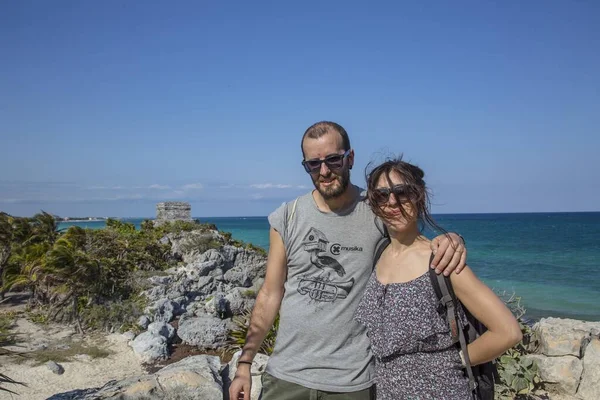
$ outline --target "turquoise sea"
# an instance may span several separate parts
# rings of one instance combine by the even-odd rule
[[[445,229],[459,233],[466,239],[468,251],[468,264],[489,286],[499,291],[515,292],[520,297],[530,319],[551,316],[569,317],[600,322],[600,212],[588,213],[475,214],[439,215],[435,218]],[[200,218],[201,222],[214,223],[220,230],[231,232],[234,238],[255,244],[267,249],[269,225],[266,217],[229,217],[225,218]],[[76,225],[91,228],[100,228],[104,226],[103,221],[61,223],[60,228]],[[143,219],[128,219],[139,227]]]

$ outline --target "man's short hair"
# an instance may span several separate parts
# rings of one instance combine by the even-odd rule
[[[350,141],[347,133],[345,129],[340,125],[334,122],[328,121],[322,121],[314,124],[307,129],[302,137],[301,146],[303,157],[305,156],[303,146],[304,141],[306,138],[317,139],[328,133],[332,132],[336,132],[342,137],[343,149],[347,151],[350,149]]]

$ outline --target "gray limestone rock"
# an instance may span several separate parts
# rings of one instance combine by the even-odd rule
[[[148,326],[148,330],[151,334],[156,335],[163,336],[167,341],[171,341],[175,334],[175,329],[169,324],[162,321],[157,321],[152,323]]]
[[[544,382],[544,387],[551,392],[555,392],[560,394],[575,395],[583,370],[583,364],[578,358],[573,356],[549,357],[542,355],[527,355],[526,357],[534,360],[537,364],[541,380]]]
[[[194,271],[197,277],[207,276],[209,273],[222,265],[216,260],[208,260],[208,261],[193,263],[195,264],[188,264],[187,269]]]
[[[65,372],[63,367],[59,364],[53,361],[48,361],[46,364],[47,367],[54,373],[58,375],[62,375]]]
[[[540,338],[540,353],[549,356],[558,356],[571,355],[577,357],[581,357],[582,345],[593,335],[597,336],[600,335],[600,322],[588,322],[569,319],[553,318],[544,318],[534,325],[534,329]]]
[[[155,304],[146,310],[153,316],[153,320],[156,321],[171,322],[175,315],[178,315],[180,308],[178,304],[166,298],[164,298],[154,303]]]
[[[194,317],[185,315],[180,318],[177,334],[181,339],[183,343],[199,347],[203,349],[215,349],[221,347],[226,343],[231,326],[229,322],[210,315],[207,314]]]
[[[253,285],[252,279],[248,273],[245,268],[234,268],[227,271],[223,276],[223,280],[231,283],[236,286],[249,287]]]
[[[585,354],[583,358],[583,372],[577,394],[584,399],[600,399],[600,339],[595,338],[586,346]]]
[[[133,341],[131,340],[135,339],[136,335],[133,331],[128,331],[122,334],[123,338],[127,340],[128,341]]]
[[[255,293],[252,289],[242,288],[237,287],[231,290],[225,297],[227,301],[228,311],[229,315],[239,315],[246,311],[251,310],[253,308],[255,301],[254,297],[251,295]]]
[[[167,293],[167,287],[162,285],[158,285],[151,288],[145,291],[144,294],[148,299],[150,301],[156,301],[166,297]]]
[[[138,357],[140,358],[142,362],[149,363],[160,360],[164,360],[168,357],[167,340],[164,336],[154,334],[148,331],[139,335],[131,342],[131,346]]]
[[[152,276],[148,278],[148,282],[153,285],[166,285],[172,282],[172,277],[170,276],[155,275],[157,276]]]
[[[145,314],[138,319],[137,324],[139,326],[143,329],[147,329],[147,328],[150,323],[150,319]]]

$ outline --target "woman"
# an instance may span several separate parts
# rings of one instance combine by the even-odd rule
[[[431,253],[429,241],[422,233],[419,224],[424,223],[443,232],[430,215],[428,194],[422,169],[401,160],[390,160],[375,168],[367,177],[369,203],[373,210],[384,222],[389,232],[391,243],[381,254],[356,313],[356,319],[366,326],[376,360],[376,387],[378,399],[472,399],[468,380],[464,373],[464,356],[453,343],[448,325],[438,310],[438,301],[428,272]],[[520,341],[522,336],[519,325],[510,311],[494,293],[476,277],[470,268],[466,267],[461,273],[451,275],[451,283],[458,300],[489,330],[467,346],[471,365],[477,365],[493,360]],[[459,316],[465,321],[464,311],[459,309]]]

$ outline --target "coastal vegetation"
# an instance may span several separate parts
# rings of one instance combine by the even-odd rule
[[[176,221],[155,226],[152,221],[145,221],[138,231],[133,224],[107,219],[105,229],[85,229],[75,226],[59,233],[56,217],[44,212],[30,218],[14,217],[4,213],[0,213],[0,282],[1,294],[10,291],[26,291],[31,294],[28,306],[33,319],[42,322],[48,321],[68,323],[75,323],[80,331],[87,329],[124,330],[132,328],[145,307],[145,299],[140,294],[144,287],[144,277],[161,272],[176,265],[181,260],[172,254],[170,243],[160,240],[169,234],[195,230],[204,231],[216,229],[214,225],[202,224],[197,221]],[[192,245],[201,250],[219,246],[223,244],[200,236]]]

